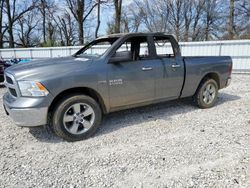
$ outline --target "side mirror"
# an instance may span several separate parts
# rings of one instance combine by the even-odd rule
[[[123,51],[121,52],[117,52],[110,58],[109,63],[115,63],[113,64],[123,62],[132,61],[132,55],[130,51]]]

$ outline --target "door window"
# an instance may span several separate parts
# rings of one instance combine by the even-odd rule
[[[129,41],[125,41],[117,50],[116,52],[131,52],[131,42]]]
[[[172,57],[176,56],[174,54],[173,48],[171,43],[167,37],[161,37],[155,36],[154,38],[154,42],[156,50],[157,56],[162,57]]]
[[[146,42],[140,42],[140,46],[139,55],[140,59],[145,59],[149,57],[149,52],[148,43]]]
[[[113,55],[119,56],[124,54],[125,55],[131,54],[131,61],[136,61],[146,59],[149,57],[149,49],[147,39],[147,37],[132,37],[127,40],[117,49],[115,54]]]

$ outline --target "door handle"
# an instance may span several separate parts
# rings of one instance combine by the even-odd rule
[[[176,64],[172,64],[172,68],[180,68],[181,66],[182,65]]]
[[[142,67],[142,71],[148,71],[154,69],[151,67]]]

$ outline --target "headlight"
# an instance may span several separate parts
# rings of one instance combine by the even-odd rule
[[[22,96],[26,97],[31,96],[38,97],[42,96],[46,96],[50,93],[48,91],[41,83],[33,81],[19,81],[18,83],[20,90]]]

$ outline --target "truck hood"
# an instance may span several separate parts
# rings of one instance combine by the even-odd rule
[[[12,74],[16,79],[17,80],[38,80],[36,81],[42,80],[48,77],[53,77],[61,75],[65,75],[70,72],[74,71],[76,72],[84,70],[88,68],[92,61],[93,60],[85,58],[67,57],[61,57],[63,58],[58,58],[39,60],[35,60],[28,63],[24,63],[16,65],[14,65],[6,69],[5,72]]]

